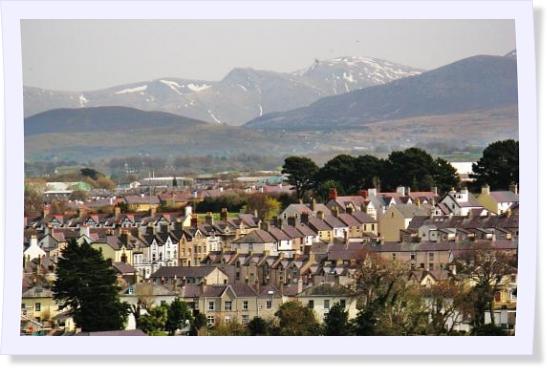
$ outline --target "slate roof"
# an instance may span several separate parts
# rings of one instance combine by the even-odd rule
[[[232,243],[275,243],[276,239],[271,235],[267,232],[261,229],[257,229],[244,236],[239,239],[236,240]]]
[[[519,202],[519,195],[511,191],[493,191],[491,192],[490,193],[491,197],[498,203],[507,202]]]
[[[203,266],[195,266],[191,267],[181,266],[165,266],[160,268],[149,277],[153,279],[156,278],[186,278],[190,277],[195,278],[205,277],[210,274],[214,271],[220,268],[213,266],[201,265]]]

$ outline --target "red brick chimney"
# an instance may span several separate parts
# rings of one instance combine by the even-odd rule
[[[193,228],[197,228],[198,224],[198,219],[197,214],[192,214],[191,221],[191,227]]]
[[[330,188],[329,193],[329,200],[335,200],[337,197],[337,192],[336,188]]]

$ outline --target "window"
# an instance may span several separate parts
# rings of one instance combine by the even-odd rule
[[[429,263],[429,270],[434,270],[434,263]]]
[[[271,300],[267,300],[266,303],[266,307],[267,309],[271,309],[272,307],[272,302]]]
[[[236,280],[240,280],[240,272],[236,272],[235,277]]]
[[[395,261],[396,259],[396,253],[392,253],[392,260]]]
[[[330,300],[324,300],[324,309],[329,309],[330,307]]]
[[[495,300],[496,302],[500,302],[501,300],[501,294],[498,290],[495,294]]]
[[[248,324],[249,322],[249,315],[242,315],[242,323],[244,324]]]
[[[248,301],[243,301],[243,310],[248,310]]]
[[[22,303],[21,305],[21,309],[24,309],[22,310],[26,309],[26,307],[25,303]]]
[[[35,303],[35,311],[37,312],[41,311],[41,303]]]
[[[425,264],[424,263],[420,263],[420,268],[424,268],[425,266]]]
[[[342,307],[345,308],[346,308],[346,301],[345,299],[341,299],[339,302]]]
[[[313,309],[314,307],[314,300],[309,300],[308,303],[308,308]]]
[[[208,306],[208,310],[210,311],[214,311],[215,309],[215,302],[213,301],[209,301]]]
[[[215,323],[215,317],[213,316],[207,316],[207,322],[208,326],[213,326]]]
[[[229,311],[232,310],[232,301],[225,301],[225,310]]]
[[[154,252],[152,255],[152,261],[156,261],[156,255]]]
[[[434,259],[434,253],[429,253],[429,261],[433,261]]]
[[[415,259],[415,254],[411,254],[410,257],[410,258],[413,262]]]

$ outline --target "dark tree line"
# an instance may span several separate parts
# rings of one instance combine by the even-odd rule
[[[330,188],[336,188],[339,194],[354,194],[363,189],[370,188],[376,188],[385,191],[393,191],[399,186],[409,187],[414,191],[427,191],[436,186],[440,193],[445,193],[454,187],[458,187],[460,180],[455,168],[447,160],[440,158],[435,158],[422,149],[413,147],[402,151],[392,151],[385,160],[371,155],[354,156],[343,154],[336,156],[320,167],[310,159],[306,157],[291,156],[285,159],[282,172],[288,175],[288,182],[294,186],[298,198],[303,199],[310,190],[318,197],[326,199]],[[473,165],[473,177],[472,189],[477,190],[484,185],[489,184],[493,190],[507,190],[510,184],[519,184],[519,143],[513,139],[491,143],[484,151],[479,161]]]
[[[303,198],[308,190],[314,190],[316,195],[325,199],[330,187],[336,188],[340,194],[356,194],[360,189],[373,188],[381,189],[385,191],[393,191],[399,186],[409,187],[414,191],[427,191],[436,185],[442,193],[459,184],[459,178],[455,169],[446,160],[439,158],[435,159],[421,148],[410,148],[403,151],[394,151],[385,160],[371,155],[354,156],[343,154],[335,157],[327,162],[320,168],[311,160],[307,158],[294,156],[286,158],[282,172],[288,175],[289,181],[295,188],[298,198]]]

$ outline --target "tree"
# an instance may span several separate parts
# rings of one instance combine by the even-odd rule
[[[358,160],[352,156],[346,154],[342,154],[333,158],[324,164],[324,166],[317,172],[316,179],[318,186],[327,181],[334,181],[338,183],[338,186],[341,190],[341,194],[352,194],[359,190],[360,174],[358,171]]]
[[[172,180],[172,185],[173,187],[177,187],[178,185],[177,179],[175,175]]]
[[[42,194],[38,191],[28,186],[25,186],[24,193],[24,211],[25,215],[37,212],[41,212],[43,209],[43,205]]]
[[[355,163],[355,168],[358,174],[357,179],[355,186],[357,190],[362,189],[373,188],[377,188],[379,179],[381,177],[383,169],[385,164],[384,161],[374,156],[368,155],[357,156]]]
[[[195,313],[192,320],[191,327],[191,334],[195,336],[197,336],[202,328],[206,326],[207,322],[206,316],[203,314],[199,312],[195,311]]]
[[[88,196],[88,192],[80,190],[75,190],[70,194],[69,199],[75,201],[75,200],[79,201],[83,201],[87,200]]]
[[[247,331],[246,327],[236,321],[236,320],[232,319],[227,322],[220,322],[218,323],[210,329],[209,334],[213,336],[243,336],[247,335]]]
[[[268,325],[267,321],[262,318],[257,316],[258,317],[255,317],[248,323],[247,328],[250,336],[264,336],[268,334]]]
[[[405,298],[408,291],[406,280],[409,270],[396,263],[390,263],[373,254],[369,254],[367,260],[355,274],[354,294],[361,302],[358,314],[353,321],[354,330],[357,335],[389,335],[394,334],[395,324],[399,324],[401,333],[409,333],[408,329],[412,324],[415,316],[407,313],[411,308],[407,308]],[[414,297],[411,304],[416,304]]]
[[[186,323],[191,321],[192,317],[192,313],[185,302],[181,301],[178,297],[170,304],[167,315],[167,319],[165,327],[169,334],[173,336],[177,330],[185,327]]]
[[[504,141],[498,141],[491,144],[484,150],[482,156],[478,162],[472,165],[472,172],[471,176],[475,181],[475,186],[479,188],[487,184],[494,190],[507,190],[511,184],[519,184],[519,142],[512,140],[506,140]]]
[[[348,319],[348,313],[345,309],[344,305],[340,303],[335,303],[329,311],[326,317],[324,322],[323,331],[324,335],[329,336],[345,336],[350,334],[351,330],[350,325]]]
[[[246,207],[246,212],[251,213],[257,210],[258,217],[264,221],[265,220],[271,219],[278,215],[280,210],[281,206],[280,202],[276,199],[267,195],[260,193],[249,196]]]
[[[394,190],[399,186],[409,186],[413,191],[422,190],[430,190],[433,183],[433,175],[435,171],[435,164],[433,158],[425,151],[421,149],[412,147],[403,151],[394,151],[389,155],[385,165],[384,175],[382,176],[383,186],[388,190]]]
[[[474,283],[467,293],[467,301],[470,305],[472,324],[475,329],[479,328],[485,324],[485,312],[489,312],[491,324],[494,320],[494,305],[495,293],[502,291],[502,283],[504,279],[516,273],[517,260],[515,255],[493,249],[488,245],[477,245],[472,249],[461,254],[455,261],[459,271]]]
[[[125,303],[120,302],[118,295],[119,290],[116,284],[116,275],[109,262],[104,259],[100,251],[93,248],[85,241],[80,246],[73,238],[62,252],[58,262],[56,279],[52,290],[55,299],[60,305],[60,310],[69,306],[69,312],[75,323],[83,332],[122,329],[129,313],[129,306]]]
[[[455,168],[447,161],[441,158],[437,158],[434,162],[433,182],[437,186],[439,190],[443,193],[449,192],[453,187],[457,187],[460,182],[458,174]]]
[[[84,177],[88,177],[94,180],[96,180],[100,177],[105,175],[101,173],[94,169],[90,168],[82,168],[80,171],[81,176]]]
[[[277,334],[283,336],[312,336],[319,335],[320,331],[321,331],[320,326],[316,320],[312,310],[301,305],[299,302],[292,301],[283,303],[275,314],[279,321]]]
[[[147,334],[152,336],[156,336],[165,335],[166,325],[168,318],[169,308],[167,304],[163,303],[158,306],[152,306],[147,309],[147,314],[141,315],[138,320],[137,325]]]
[[[464,307],[466,302],[466,291],[463,285],[452,279],[444,280],[440,280],[435,284],[422,290],[422,294],[429,308],[430,332],[435,335],[441,335],[452,334],[456,323],[466,315],[466,308]]]
[[[291,156],[286,158],[281,172],[288,175],[288,181],[295,189],[298,199],[303,199],[306,192],[314,187],[314,180],[319,168],[312,160],[306,157]]]

